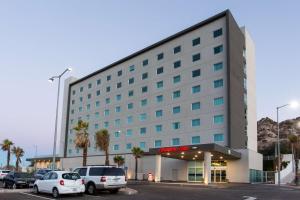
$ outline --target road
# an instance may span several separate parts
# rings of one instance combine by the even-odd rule
[[[96,196],[85,195],[81,197],[72,195],[64,196],[60,199],[73,200],[91,200],[95,199],[128,200],[126,199],[135,200],[199,200],[215,200],[219,199],[224,200],[281,200],[285,199],[292,200],[300,200],[300,189],[297,189],[285,187],[277,188],[277,186],[256,184],[255,185],[243,184],[223,184],[210,186],[186,185],[164,184],[151,184],[149,185],[130,185],[130,187],[138,191],[138,194],[132,195],[117,194],[117,195],[101,192]],[[37,196],[25,190],[18,190],[8,193],[0,190],[0,199],[7,200],[52,200],[51,195],[39,195]]]

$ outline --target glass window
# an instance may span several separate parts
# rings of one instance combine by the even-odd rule
[[[88,89],[91,89],[92,87],[92,83],[89,83],[88,85]]]
[[[218,29],[213,32],[214,39],[215,38],[222,35],[223,33],[222,28]]]
[[[146,127],[142,127],[141,129],[140,127],[140,133],[141,135],[145,135],[147,130],[146,131]]]
[[[104,112],[104,116],[109,116],[110,111],[108,110],[110,109],[106,109]]]
[[[133,149],[132,148],[132,144],[131,143],[127,143],[126,145],[126,149],[129,150]]]
[[[181,52],[181,46],[176,46],[173,50],[174,54]]]
[[[114,134],[115,137],[118,138],[120,137],[120,131],[116,131]]]
[[[101,117],[100,116],[99,112],[95,112],[95,117],[97,118]]]
[[[223,86],[223,79],[218,79],[220,80],[215,80],[214,83],[214,88],[224,87]]]
[[[140,113],[140,121],[145,121],[147,118],[147,114],[146,113],[142,113],[141,115]]]
[[[162,132],[162,125],[156,125],[155,128],[156,132],[159,132],[157,133]]]
[[[98,79],[97,81],[97,85],[100,85],[101,83],[101,79]]]
[[[129,71],[132,72],[135,70],[135,66],[133,65],[132,64],[129,68]]]
[[[179,83],[181,80],[181,76],[179,75],[175,76],[174,75],[173,80],[174,85],[175,83]]]
[[[164,57],[164,55],[165,54],[161,53],[157,55],[157,60],[162,60]]]
[[[195,54],[192,56],[192,61],[195,62],[201,59],[201,54],[199,53]]]
[[[180,113],[180,106],[175,106],[177,107],[173,107],[173,114],[177,114]]]
[[[196,103],[192,103],[192,110],[199,110],[201,105],[200,106],[200,102],[194,102]]]
[[[157,96],[156,97],[156,102],[160,103],[161,102],[163,101],[163,95],[159,95]]]
[[[179,98],[180,96],[180,92],[181,94],[180,90],[176,90],[178,91],[174,91],[173,94],[173,99]]]
[[[157,148],[162,146],[162,141],[160,140],[155,140],[154,147]]]
[[[128,124],[132,124],[133,122],[133,116],[128,116],[127,118],[127,122]]]
[[[98,101],[96,101],[95,106],[96,108],[100,107],[100,102]]]
[[[83,92],[83,87],[80,87],[80,92]]]
[[[105,100],[106,104],[109,104],[110,102],[110,98],[106,98]]]
[[[200,37],[193,39],[192,43],[194,47],[195,46],[200,44]]]
[[[146,93],[148,91],[148,87],[147,86],[143,86],[142,89],[142,93]]]
[[[141,106],[146,106],[147,104],[147,99],[143,99],[142,101],[141,99]]]
[[[164,70],[163,71],[163,67],[159,67],[158,69],[157,67],[157,74],[162,74]]]
[[[96,130],[99,129],[99,124],[95,124],[95,128]]]
[[[83,97],[81,97],[79,98],[80,102],[83,102]]]
[[[192,127],[199,127],[200,125],[200,119],[192,119]]]
[[[128,82],[129,84],[133,84],[134,82],[134,78],[133,77],[129,79]]]
[[[192,144],[200,144],[200,136],[193,136],[192,139]]]
[[[143,73],[142,76],[142,80],[144,80],[148,78],[148,73]]]
[[[201,91],[201,86],[199,85],[194,86],[192,88],[192,92],[193,94],[198,93]]]
[[[74,114],[74,109],[72,109],[71,112],[71,114]]]
[[[213,118],[214,124],[223,124],[224,120],[224,115],[215,115]]]
[[[115,126],[119,127],[121,123],[120,119],[116,119],[115,122]]]
[[[104,127],[107,128],[109,127],[109,122],[105,121],[107,122],[104,122]]]
[[[114,152],[115,151],[118,151],[119,149],[119,145],[117,144],[116,143],[113,147]]]
[[[176,146],[180,145],[180,139],[178,138],[173,138],[172,141],[172,146]]]
[[[128,109],[133,109],[133,103],[130,103],[127,105]]]
[[[79,107],[79,112],[82,112],[82,107]]]
[[[217,133],[219,134],[214,134],[214,142],[223,142],[224,140],[224,134]]]
[[[214,98],[214,105],[216,106],[225,104],[224,103],[224,98],[222,97],[216,97],[218,98]]]
[[[175,69],[181,67],[181,61],[179,60],[173,63],[174,70]]]
[[[163,111],[161,110],[157,110],[155,113],[156,117],[162,117],[163,113]]]
[[[111,75],[108,75],[107,77],[107,81],[110,81],[111,79]]]
[[[122,75],[122,70],[121,70],[117,72],[117,75],[120,76]]]
[[[72,100],[72,105],[76,104],[75,103],[75,100]]]
[[[201,70],[199,69],[195,70],[192,71],[192,75],[193,79],[195,77],[197,77],[201,75]]]
[[[176,129],[174,130],[180,129],[180,122],[173,122],[172,125],[173,129]]]
[[[76,91],[74,90],[73,89],[72,94],[75,95]]]
[[[119,101],[120,101],[122,97],[121,94],[117,94],[119,95],[116,95],[116,100]]]
[[[160,81],[156,83],[158,89],[161,88],[163,88],[163,81]]]
[[[117,88],[121,88],[122,87],[122,83],[120,82],[118,83],[117,84]]]
[[[110,86],[107,86],[106,88],[106,92],[110,92],[110,88],[111,90]]]
[[[89,94],[87,95],[88,99],[91,99],[91,94]]]
[[[115,111],[116,112],[118,113],[121,112],[121,107],[120,106],[116,106]]]
[[[147,66],[149,62],[148,63],[148,59],[144,59],[146,60],[143,60],[142,64],[143,66]]]
[[[145,149],[146,147],[146,143],[144,142],[140,142],[140,144],[139,145],[141,149]]]
[[[221,62],[217,63],[216,63],[213,65],[214,71],[218,71],[223,69],[223,63]]]
[[[214,54],[217,54],[222,52],[223,50],[223,45],[219,45],[219,46],[214,47]]]
[[[126,132],[126,136],[129,137],[133,135],[133,133],[132,129],[128,129]]]
[[[133,90],[129,90],[131,91],[128,91],[128,96],[131,97],[134,95],[134,91]]]
[[[97,90],[96,93],[97,96],[100,96],[100,90]]]

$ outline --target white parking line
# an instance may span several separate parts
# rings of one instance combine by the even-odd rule
[[[26,195],[35,197],[48,200],[54,200],[54,199],[40,196],[28,193],[20,192],[20,194],[25,194]]]
[[[249,196],[243,196],[244,200],[256,200],[257,198]]]

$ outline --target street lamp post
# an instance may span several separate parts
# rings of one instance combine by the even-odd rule
[[[60,89],[60,85],[61,77],[67,72],[73,70],[70,68],[68,68],[64,70],[60,75],[51,77],[50,79],[49,77],[49,82],[53,83],[54,79],[58,79],[58,86],[57,99],[56,110],[55,127],[54,137],[53,148],[53,155],[52,166],[51,166],[54,171],[56,163],[55,161],[56,159],[56,146],[57,136],[57,132],[58,126],[57,128],[58,122],[58,111],[59,105]]]

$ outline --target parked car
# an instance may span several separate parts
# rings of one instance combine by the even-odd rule
[[[6,188],[11,188],[15,189],[19,187],[28,187],[33,186],[35,180],[32,174],[28,173],[20,172],[9,172],[3,179],[3,187]]]
[[[119,189],[125,187],[126,187],[127,181],[125,177],[125,173],[123,169],[112,166],[85,166],[87,167],[83,167],[77,168],[73,171],[77,173],[78,173],[84,181],[86,188],[86,192],[89,194],[95,194],[97,190],[107,190],[111,193],[118,193]]]
[[[46,174],[51,171],[53,170],[50,169],[39,169],[35,172],[34,177],[36,179],[40,179]]]
[[[5,176],[11,171],[7,170],[0,170],[0,181],[2,181]]]
[[[82,195],[85,191],[85,186],[83,181],[79,175],[80,174],[72,172],[66,171],[51,171],[44,175],[45,176],[41,179],[37,179],[34,184],[33,188],[33,192],[37,194],[40,193],[47,193],[52,194],[53,198],[57,198],[62,194],[77,194]]]

